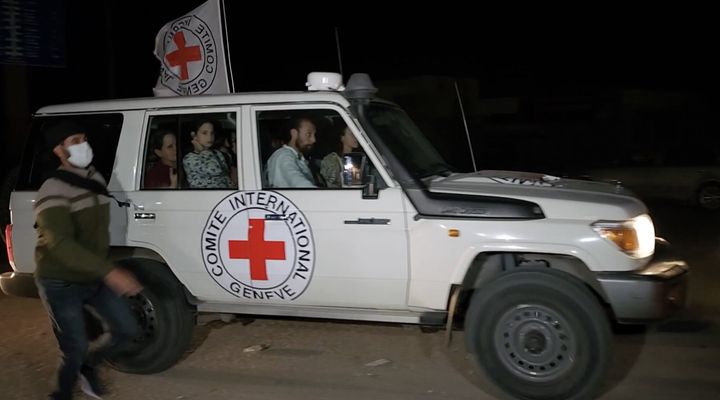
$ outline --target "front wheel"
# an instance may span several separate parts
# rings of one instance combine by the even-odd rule
[[[521,268],[499,276],[477,290],[472,298],[466,317],[466,345],[488,377],[503,390],[521,399],[591,399],[601,389],[608,368],[611,352],[611,336],[608,318],[598,301],[584,285],[572,276],[554,270]]]

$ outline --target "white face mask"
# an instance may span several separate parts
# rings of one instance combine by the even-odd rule
[[[74,166],[80,168],[84,168],[88,166],[92,162],[93,156],[93,152],[88,142],[83,142],[83,143],[72,145],[67,147],[67,151],[68,151],[70,155],[68,161]]]

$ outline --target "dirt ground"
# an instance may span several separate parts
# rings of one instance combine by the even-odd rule
[[[444,346],[444,331],[425,333],[415,326],[262,319],[258,320],[240,320],[227,324],[217,321],[197,328],[192,352],[174,368],[156,375],[126,375],[106,368],[103,372],[112,392],[106,399],[416,399],[422,398],[481,399],[503,398],[482,377],[464,352],[462,332],[456,332],[450,349]],[[720,398],[720,324],[716,321],[683,318],[653,327],[647,333],[633,332],[616,335],[616,359],[604,399],[636,399]],[[47,320],[39,300],[0,297],[0,320],[4,322],[0,339],[0,384],[3,399],[42,399],[51,387],[57,352]],[[267,344],[266,350],[245,353],[247,347]],[[366,366],[376,360],[380,366]]]

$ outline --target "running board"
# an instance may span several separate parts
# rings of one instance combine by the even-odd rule
[[[329,307],[314,307],[271,305],[251,305],[220,303],[201,302],[197,304],[198,312],[224,313],[250,315],[275,316],[290,317],[364,321],[394,323],[432,325],[443,325],[448,312],[443,311],[408,311]]]

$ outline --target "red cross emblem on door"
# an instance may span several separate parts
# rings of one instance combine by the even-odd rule
[[[248,240],[229,240],[229,257],[232,259],[248,259],[250,263],[250,279],[257,280],[268,281],[266,260],[285,260],[285,241],[266,241],[264,237],[265,227],[265,219],[249,219]]]

